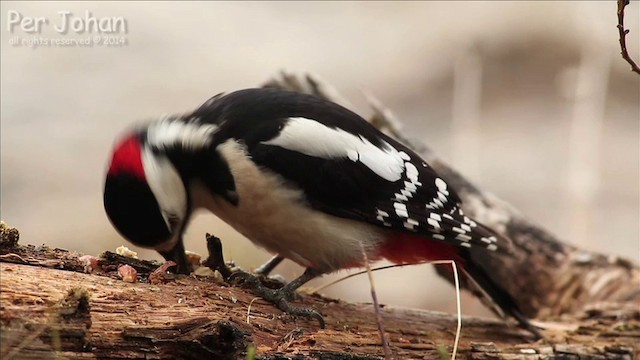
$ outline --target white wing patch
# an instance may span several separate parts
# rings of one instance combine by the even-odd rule
[[[399,152],[389,144],[384,141],[382,147],[375,146],[369,141],[361,136],[356,136],[341,129],[328,127],[319,122],[307,118],[298,117],[290,118],[276,138],[262,142],[263,144],[279,146],[286,149],[299,152],[310,156],[333,159],[338,158],[347,158],[354,162],[360,162],[379,176],[391,182],[397,181],[401,178],[405,165],[403,158],[406,154]]]
[[[207,146],[211,143],[211,135],[217,131],[218,127],[212,124],[203,124],[197,118],[186,121],[181,121],[174,117],[165,117],[148,127],[147,134],[147,140],[150,145],[157,148],[162,148],[171,146],[180,145],[185,149],[196,150],[201,149]]]

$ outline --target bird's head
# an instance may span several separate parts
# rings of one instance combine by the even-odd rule
[[[212,193],[216,193],[233,203],[238,203],[233,178],[228,168],[211,145],[216,126],[178,118],[161,120],[141,129],[126,134],[115,145],[106,177],[104,189],[104,207],[111,222],[120,234],[135,245],[155,249],[162,252],[172,250],[180,240],[181,235],[192,212],[191,185],[194,180],[199,179],[208,186]]]
[[[104,189],[104,206],[109,219],[121,235],[138,246],[153,248],[172,247],[171,243],[177,241],[175,234],[179,232],[188,210],[188,201],[186,188],[179,172],[165,153],[156,151],[148,145],[144,138],[144,133],[126,134],[115,147],[107,174]]]

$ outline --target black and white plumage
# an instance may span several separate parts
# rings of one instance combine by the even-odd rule
[[[192,114],[192,118],[217,124],[220,139],[234,138],[245,145],[248,154],[255,163],[279,175],[303,191],[306,199],[313,208],[337,216],[361,221],[401,231],[407,231],[465,247],[478,246],[493,250],[498,249],[498,242],[494,234],[464,215],[458,206],[460,199],[434,171],[414,152],[380,132],[354,113],[336,104],[313,97],[272,89],[252,89],[234,93],[206,103]]]
[[[180,261],[183,255],[182,234],[194,209],[205,207],[261,247],[322,273],[363,264],[362,245],[370,259],[386,258],[396,262],[412,262],[428,259],[454,259],[463,264],[472,260],[467,251],[471,248],[508,251],[509,242],[463,214],[458,196],[434,170],[413,151],[377,130],[359,116],[343,107],[316,97],[275,89],[248,89],[214,97],[190,114],[161,119],[129,134],[116,146],[105,184],[105,208],[112,222],[121,234],[136,244],[157,249],[167,258]],[[492,284],[489,296],[510,315],[518,310],[511,298],[492,283],[485,272],[478,270],[469,273],[483,278],[476,282]],[[470,262],[468,269],[478,267]]]

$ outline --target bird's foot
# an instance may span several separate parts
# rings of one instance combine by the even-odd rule
[[[294,306],[289,302],[301,298],[289,284],[276,289],[271,288],[263,283],[258,276],[242,271],[236,271],[229,277],[229,282],[235,284],[240,284],[244,287],[250,290],[256,295],[276,306],[280,310],[291,315],[317,320],[322,328],[326,327],[324,319],[320,313],[312,309]]]
[[[210,234],[206,234],[207,246],[209,252],[209,256],[203,264],[213,270],[219,271],[227,282],[233,284],[240,284],[249,289],[255,294],[274,305],[282,311],[289,314],[306,318],[318,320],[322,329],[326,326],[322,315],[315,310],[293,306],[289,302],[300,298],[295,290],[304,283],[317,276],[316,272],[312,270],[308,270],[300,277],[287,284],[275,277],[267,277],[270,271],[282,261],[281,257],[277,256],[273,258],[263,266],[258,269],[258,274],[253,274],[238,270],[233,271],[227,267],[222,254],[222,247],[220,239]]]

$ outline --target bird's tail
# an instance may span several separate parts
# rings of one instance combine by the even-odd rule
[[[510,244],[509,240],[495,234],[497,240],[502,246],[498,247],[503,251],[492,252],[484,248],[464,248],[441,241],[428,239],[408,233],[396,233],[390,241],[380,249],[380,256],[394,263],[416,263],[427,260],[454,260],[463,274],[460,278],[461,286],[470,291],[488,307],[501,317],[511,316],[517,320],[522,328],[526,329],[538,337],[542,337],[536,327],[532,325],[523,313],[512,295],[491,276],[486,261],[491,256],[499,256],[503,253],[509,254]],[[451,272],[450,267],[437,267],[438,272]]]
[[[521,327],[529,331],[540,339],[542,336],[537,327],[532,324],[529,320],[522,312],[513,296],[506,291],[503,287],[496,283],[481,265],[475,262],[469,251],[465,251],[462,255],[463,262],[460,267],[464,275],[461,281],[464,287],[470,291],[477,297],[488,307],[498,315],[502,317],[510,316],[516,319]]]

